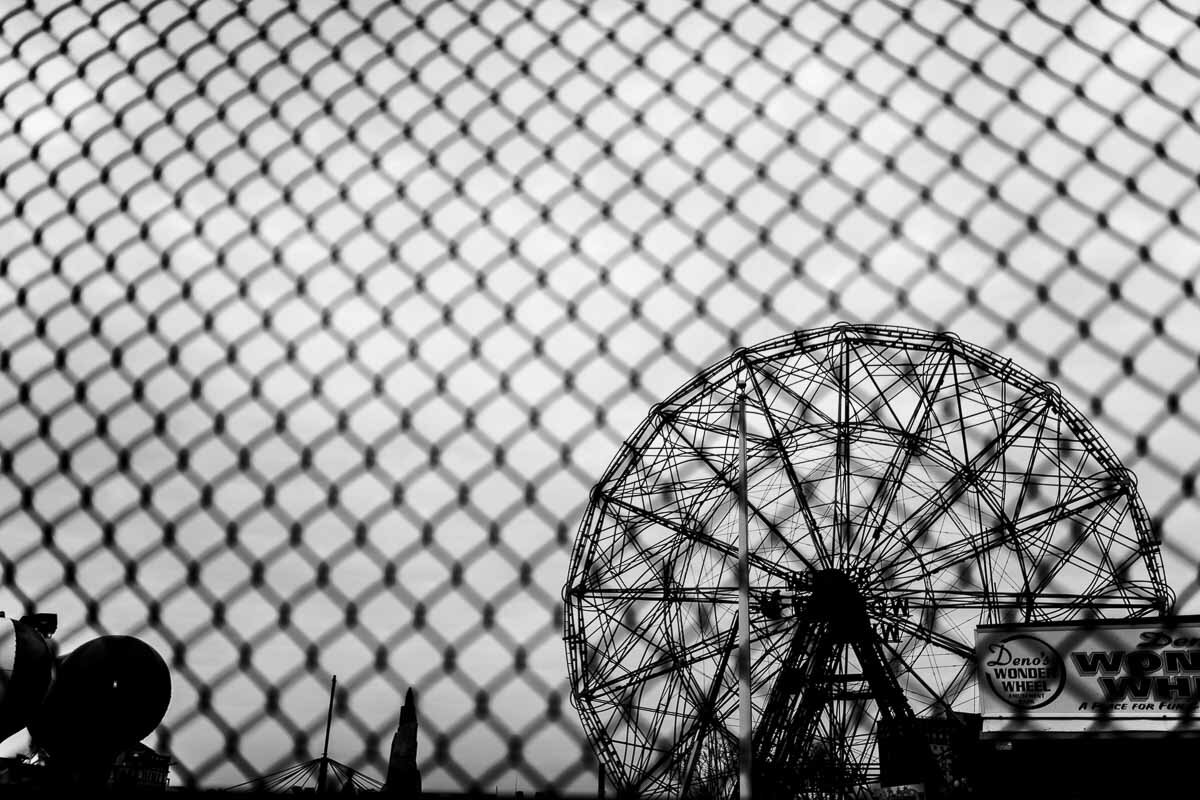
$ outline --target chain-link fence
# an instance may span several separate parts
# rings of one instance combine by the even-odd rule
[[[320,743],[329,674],[343,687],[330,755],[379,775],[405,686],[419,690],[425,788],[593,790],[594,764],[567,698],[559,597],[574,529],[596,477],[651,404],[734,347],[841,319],[947,328],[1058,383],[1139,477],[1183,611],[1193,602],[1200,394],[1198,364],[1200,7],[1174,2],[772,1],[768,2],[451,2],[0,2],[0,550],[2,607],[58,612],[63,648],[102,632],[137,634],[170,656],[175,697],[156,744],[175,758],[178,782],[224,786],[310,756]]]

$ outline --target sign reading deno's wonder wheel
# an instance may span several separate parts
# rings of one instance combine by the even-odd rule
[[[735,659],[740,461],[736,410],[744,397],[746,416],[754,766],[795,794],[881,784],[880,741],[891,742],[887,719],[917,730],[980,713],[975,631],[979,625],[1131,618],[1165,613],[1172,605],[1153,532],[1132,477],[1091,425],[1057,390],[1009,361],[949,334],[881,326],[845,324],[788,335],[735,353],[699,374],[649,411],[595,486],[575,544],[564,590],[566,647],[574,704],[615,790],[637,796],[732,795],[737,791],[738,694]],[[1014,634],[1003,643],[1010,663],[990,677],[1018,716],[1065,702],[1063,651],[1038,638]],[[841,620],[835,595],[854,608]]]
[[[1122,620],[1083,620],[1067,623],[1044,623],[980,626],[976,634],[979,683],[984,737],[1013,738],[1051,734],[1200,734],[1200,615]]]

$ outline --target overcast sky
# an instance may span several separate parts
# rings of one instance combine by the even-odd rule
[[[381,774],[368,734],[387,747],[407,685],[419,688],[425,786],[594,786],[567,691],[558,604],[571,542],[592,483],[653,403],[737,346],[845,319],[950,329],[1058,384],[1139,477],[1141,497],[1163,532],[1165,565],[1184,612],[1196,612],[1197,507],[1191,492],[1200,442],[1197,371],[1200,133],[1191,112],[1200,91],[1200,34],[1174,3],[989,2],[968,15],[958,2],[539,2],[285,4],[165,1],[149,3],[0,3],[0,447],[0,609],[57,611],[64,651],[102,632],[138,634],[177,662],[166,730],[178,780],[221,786],[290,762],[296,733],[317,754],[331,673],[347,693],[330,748],[338,759]],[[241,763],[222,754],[227,726],[240,731]],[[505,763],[515,742],[526,764]]]

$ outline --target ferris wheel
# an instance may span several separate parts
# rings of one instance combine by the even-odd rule
[[[1132,477],[1091,425],[1048,382],[952,334],[846,323],[782,337],[745,349],[706,369],[654,408],[621,448],[594,489],[574,547],[564,590],[566,647],[573,700],[605,771],[619,795],[730,798],[738,791],[739,685],[733,653],[739,625],[737,570],[741,513],[748,524],[751,719],[755,778],[774,796],[849,796],[878,786],[889,766],[907,760],[903,745],[919,722],[962,719],[977,711],[973,628],[988,623],[1120,618],[1166,613],[1172,603],[1152,529]]]

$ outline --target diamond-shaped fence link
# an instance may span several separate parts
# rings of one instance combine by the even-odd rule
[[[226,786],[310,756],[320,744],[329,674],[342,686],[330,754],[379,775],[406,686],[419,691],[425,788],[593,790],[595,765],[567,696],[560,595],[570,544],[593,482],[650,405],[735,347],[842,319],[949,329],[1058,383],[1138,476],[1183,611],[1194,601],[1195,476],[1200,448],[1199,192],[1200,8],[1177,2],[776,1],[446,2],[0,2],[0,607],[58,612],[64,649],[102,632],[137,634],[169,657],[175,696],[155,744],[173,756],[179,783]]]

